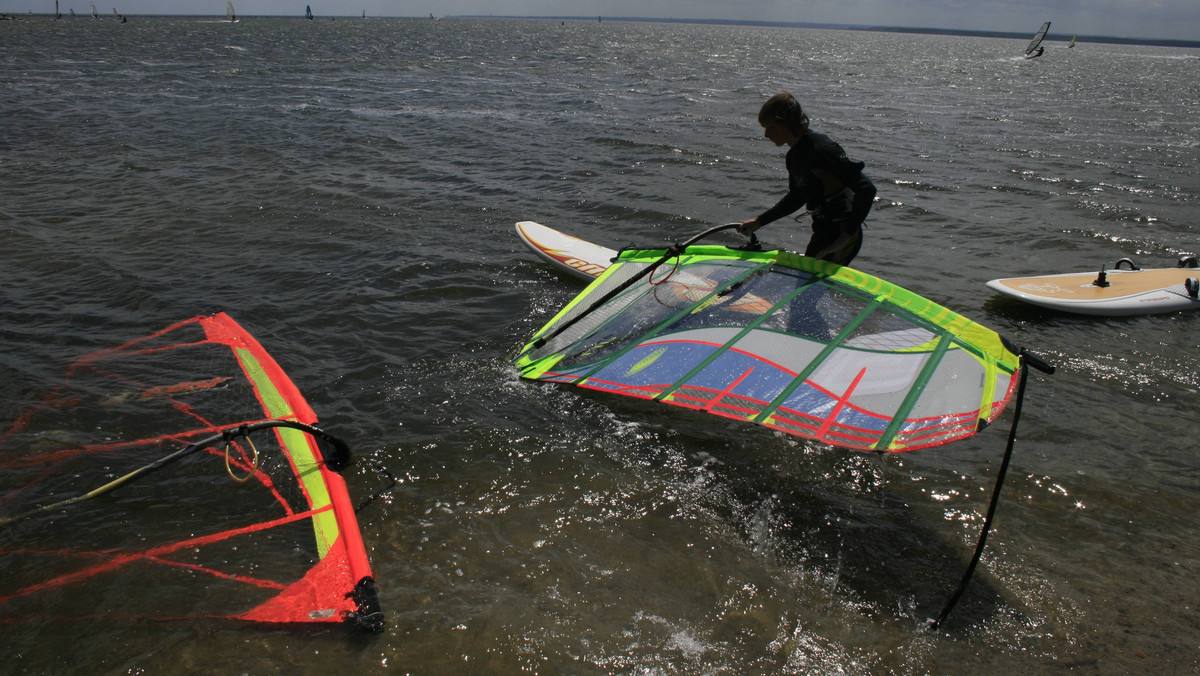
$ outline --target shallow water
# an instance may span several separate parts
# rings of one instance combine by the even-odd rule
[[[1197,618],[1200,345],[1197,313],[1112,319],[1054,314],[996,297],[983,283],[995,277],[1094,269],[1123,257],[1160,268],[1198,250],[1200,56],[1194,50],[1087,44],[1024,61],[1023,41],[836,31],[610,22],[247,19],[235,25],[191,18],[2,22],[0,248],[0,419],[10,420],[57,381],[70,360],[203,312],[225,310],[251,331],[292,376],[329,428],[403,479],[396,491],[359,514],[390,628],[379,637],[216,624],[32,621],[7,627],[0,654],[12,669],[33,673],[391,670],[415,673],[1192,673],[1200,663]],[[970,589],[941,632],[919,632],[955,588],[978,534],[1012,414],[983,434],[943,448],[884,458],[824,448],[727,422],[519,380],[508,362],[517,346],[579,290],[526,253],[512,231],[515,220],[533,219],[609,246],[660,245],[764,210],[784,189],[783,153],[764,140],[754,118],[762,99],[783,87],[798,95],[818,128],[865,162],[880,192],[856,266],[935,300],[1054,360],[1057,374],[1032,374],[1016,451],[987,551]],[[780,221],[760,233],[769,244],[803,249],[808,225]],[[377,491],[381,479],[363,463],[347,479],[356,496]]]

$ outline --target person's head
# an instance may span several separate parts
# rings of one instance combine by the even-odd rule
[[[784,137],[799,137],[807,131],[809,126],[809,121],[799,102],[789,93],[785,91],[773,96],[764,103],[760,110],[758,119],[760,124],[764,129],[767,137],[781,146],[787,139],[779,140]]]

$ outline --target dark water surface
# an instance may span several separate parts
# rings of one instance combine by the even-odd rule
[[[1049,44],[1045,57],[1027,62],[1016,40],[719,26],[484,20],[209,20],[49,21],[0,22],[0,420],[7,422],[57,382],[70,360],[203,312],[226,310],[282,363],[329,428],[403,479],[397,490],[359,515],[390,628],[378,637],[198,622],[41,622],[4,626],[0,660],[11,673],[349,673],[736,674],[1193,673],[1200,665],[1200,394],[1200,313],[1113,319],[1077,317],[1036,310],[994,296],[983,283],[995,277],[1096,269],[1124,256],[1160,268],[1200,248],[1200,52],[1152,47]],[[880,186],[858,267],[933,299],[1055,360],[1056,376],[1032,375],[1013,463],[983,565],[946,628],[921,633],[957,583],[977,535],[1011,419],[964,442],[895,457],[855,454],[779,437],[761,429],[519,380],[508,362],[517,346],[578,291],[577,284],[551,273],[518,243],[512,223],[530,218],[607,245],[660,245],[764,210],[784,189],[783,153],[763,139],[754,117],[762,99],[784,87],[802,99],[816,127],[840,141]],[[761,232],[771,245],[803,249],[808,225],[784,221]],[[356,496],[378,489],[378,477],[361,464],[347,478]]]

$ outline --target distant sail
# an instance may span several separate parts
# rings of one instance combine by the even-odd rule
[[[234,7],[231,1],[227,0],[226,7],[226,11],[227,19],[231,22],[236,22],[238,21]]]
[[[313,20],[314,18],[310,5],[306,5],[306,11],[305,18],[309,20]]]
[[[1074,47],[1076,43],[1077,35],[1073,35],[1067,47],[1069,48],[1073,48]]]
[[[91,15],[95,20],[100,18],[98,14],[97,9],[94,2],[90,2]]]
[[[1047,20],[1042,26],[1028,45],[1025,51],[1025,58],[1035,58],[1041,56],[1045,49],[1040,45],[1052,23]]]

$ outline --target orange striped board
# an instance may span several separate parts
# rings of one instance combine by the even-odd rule
[[[1097,285],[1099,272],[1073,273],[990,280],[986,285],[995,291],[1041,307],[1081,314],[1108,316],[1122,316],[1171,312],[1200,308],[1200,300],[1188,290],[1188,279],[1198,279],[1193,284],[1200,285],[1200,268],[1171,268],[1131,270],[1109,270],[1104,273],[1108,286]]]
[[[606,270],[617,255],[617,251],[571,236],[554,229],[532,221],[521,221],[516,224],[517,233],[529,248],[542,259],[552,265],[556,270],[589,282],[593,280]]]

